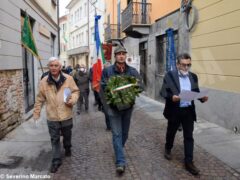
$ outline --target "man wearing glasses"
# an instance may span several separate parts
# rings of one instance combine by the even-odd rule
[[[182,124],[184,141],[185,167],[187,171],[194,175],[198,175],[199,171],[193,163],[193,154],[194,142],[193,135],[194,125],[194,121],[196,121],[196,115],[194,101],[185,101],[181,100],[179,94],[184,90],[199,92],[198,79],[197,75],[191,72],[190,73],[191,62],[191,58],[189,54],[183,53],[177,57],[177,71],[169,71],[165,76],[163,82],[162,88],[160,92],[161,96],[165,98],[165,108],[163,113],[164,117],[168,120],[168,123],[166,135],[165,154],[164,155],[166,159],[170,160],[172,159],[171,150],[173,146],[175,135],[177,131],[180,124]],[[200,99],[201,102],[206,102],[208,99],[207,95]]]

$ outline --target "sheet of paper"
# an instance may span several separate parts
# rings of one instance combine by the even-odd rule
[[[70,88],[64,88],[64,102],[66,103],[68,98],[71,94],[71,92]]]
[[[179,95],[181,99],[182,100],[186,101],[190,101],[195,100],[201,98],[205,96],[207,96],[208,92],[208,91],[206,88],[205,90],[201,90],[201,91],[200,93],[191,91],[183,90]]]
[[[201,89],[200,94],[199,92],[196,98],[197,99],[201,98],[205,96],[207,96],[209,90],[206,89],[202,90]]]
[[[196,98],[198,94],[199,93],[191,91],[183,90],[179,95],[181,99],[181,100],[186,101],[191,101],[195,99],[196,99]]]

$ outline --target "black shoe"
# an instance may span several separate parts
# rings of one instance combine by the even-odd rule
[[[171,160],[172,159],[171,150],[167,149],[165,149],[164,156],[167,160]]]
[[[125,166],[123,165],[117,165],[116,170],[117,173],[120,174],[124,173],[125,171]]]
[[[65,152],[65,156],[67,157],[69,157],[73,154],[71,154],[71,149],[66,149]]]
[[[188,171],[192,174],[194,175],[198,175],[200,171],[199,170],[193,163],[193,162],[189,163],[185,163],[185,167],[187,171]]]
[[[111,128],[106,128],[106,131],[111,131]]]
[[[62,164],[52,164],[50,170],[51,173],[56,173],[58,169],[61,165]]]
[[[80,115],[80,111],[77,111],[77,115]]]

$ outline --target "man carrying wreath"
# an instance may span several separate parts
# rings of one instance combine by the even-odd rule
[[[108,107],[107,112],[109,116],[112,133],[112,139],[116,162],[116,172],[120,174],[124,173],[126,164],[126,162],[123,149],[127,140],[130,124],[131,117],[133,109],[134,102],[130,103],[121,105],[121,108],[111,103]],[[126,56],[127,52],[125,48],[121,46],[116,46],[114,53],[115,59],[115,63],[107,68],[103,70],[101,82],[102,89],[105,91],[109,88],[109,84],[112,77],[122,77],[122,78],[126,77],[135,78],[137,81],[137,86],[140,87],[140,76],[136,69],[126,64]],[[128,90],[124,87],[128,87],[128,86],[116,88],[125,93],[123,89]],[[112,89],[111,93],[117,93],[116,89]],[[107,98],[106,96],[105,94],[105,98]]]

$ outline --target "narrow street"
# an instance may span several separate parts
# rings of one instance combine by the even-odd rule
[[[146,103],[141,97],[137,102],[133,115],[130,130],[129,138],[126,147],[125,152],[128,164],[124,175],[120,178],[115,172],[114,158],[111,137],[111,132],[105,131],[105,126],[104,117],[102,113],[96,110],[98,108],[92,107],[88,113],[83,112],[80,116],[75,116],[75,125],[73,133],[73,154],[71,158],[65,158],[64,162],[57,173],[52,178],[57,180],[74,179],[125,179],[196,179],[191,174],[185,171],[183,164],[183,153],[182,132],[178,133],[173,151],[174,158],[171,162],[163,158],[166,126],[166,121],[162,116],[162,110],[150,103],[152,102]],[[239,177],[236,172],[225,164],[196,145],[195,148],[195,162],[201,171],[199,178],[202,179],[238,179]],[[157,119],[153,117],[158,117]]]
[[[48,175],[48,179],[61,180],[93,180],[97,179],[102,180],[123,179],[134,180],[140,179],[144,180],[181,179],[194,179],[196,178],[185,170],[183,164],[183,153],[182,132],[178,132],[176,138],[173,150],[173,160],[169,161],[165,159],[163,155],[164,151],[165,135],[167,121],[162,116],[163,105],[144,96],[138,98],[136,104],[131,123],[129,138],[127,142],[125,151],[127,162],[126,173],[122,176],[118,176],[115,171],[114,157],[111,136],[111,132],[105,130],[105,123],[103,113],[98,111],[93,105],[92,94],[90,94],[90,108],[88,113],[84,112],[74,118],[74,123],[72,143],[73,144],[72,153],[72,157],[65,158],[62,150],[63,160],[63,164],[55,174],[50,174],[49,169],[51,162],[51,148],[50,139],[45,121],[44,112],[42,112],[42,119],[35,129],[30,119],[15,130],[8,134],[0,143],[1,158],[0,167],[0,175],[5,174],[0,179],[7,179],[5,175],[28,175],[32,174],[39,175]],[[196,143],[195,145],[194,158],[196,166],[201,170],[200,174],[197,178],[205,180],[208,179],[225,179],[230,180],[240,179],[239,171],[238,172],[220,160],[203,149]],[[30,179],[28,178],[19,178],[22,179]]]

